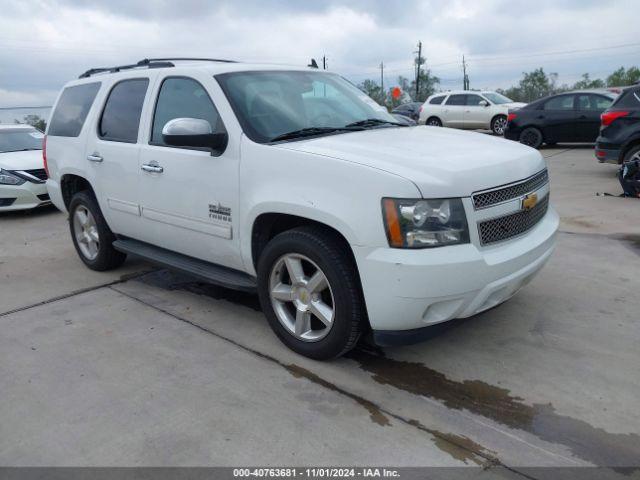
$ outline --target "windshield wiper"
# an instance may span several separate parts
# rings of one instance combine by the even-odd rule
[[[408,126],[398,122],[388,121],[376,118],[370,118],[351,123],[346,125],[345,127],[371,127],[375,126],[389,124],[387,125],[402,126]]]
[[[359,126],[355,125],[354,126],[336,127],[309,127],[285,133],[272,138],[268,141],[272,142],[285,140],[299,138],[327,133],[331,133],[341,131],[357,131],[363,129],[357,127]]]

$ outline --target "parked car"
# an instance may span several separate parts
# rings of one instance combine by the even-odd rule
[[[597,159],[601,162],[615,163],[619,164],[633,160],[640,160],[640,84],[625,90],[607,110],[602,113],[600,131],[596,143],[595,154]]]
[[[0,124],[0,211],[26,210],[45,205],[50,204],[49,197],[46,187],[46,174],[42,164],[42,151],[43,133],[30,126],[21,124],[13,125]]]
[[[495,135],[503,135],[507,122],[507,116],[510,109],[522,107],[525,103],[514,102],[510,99],[498,93],[489,91],[451,91],[430,96],[422,106],[418,123],[433,126],[441,126],[466,129],[491,129]]]
[[[396,113],[392,113],[392,115],[398,123],[408,126],[416,126],[418,123],[409,117]]]
[[[393,109],[390,113],[401,115],[409,118],[416,122],[419,120],[419,110],[422,105],[422,102],[409,102],[400,105]]]
[[[55,206],[69,214],[71,238],[81,260],[94,271],[118,268],[128,253],[230,288],[258,292],[264,313],[278,338],[297,353],[321,360],[338,356],[353,348],[362,333],[371,329],[375,341],[383,345],[413,342],[423,338],[429,325],[487,310],[510,298],[541,269],[554,248],[559,216],[549,204],[549,185],[545,161],[538,151],[500,139],[457,131],[400,126],[388,112],[339,75],[313,69],[211,61],[161,60],[144,60],[135,65],[91,70],[66,85],[56,101],[46,137],[45,161],[50,175],[47,185]]]
[[[562,142],[570,142],[593,143],[597,139],[600,123],[600,114],[611,105],[617,96],[615,93],[604,90],[590,91],[585,90],[565,93],[549,96],[531,103],[513,112],[509,112],[507,127],[505,131],[505,138],[518,141],[534,148],[540,148],[543,144],[552,145]]]

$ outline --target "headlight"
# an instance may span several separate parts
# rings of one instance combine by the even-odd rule
[[[0,184],[7,185],[20,185],[26,182],[25,180],[5,170],[0,169]]]
[[[465,212],[461,199],[443,199],[415,200],[384,198],[382,202],[384,220],[387,235],[390,246],[396,248],[426,248],[465,243],[469,243],[469,235]]]

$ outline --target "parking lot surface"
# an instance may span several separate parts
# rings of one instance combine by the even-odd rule
[[[517,479],[526,466],[640,465],[640,416],[636,415],[640,390],[640,305],[637,276],[640,269],[640,201],[596,194],[620,194],[615,165],[597,165],[590,147],[542,149],[548,160],[552,186],[552,201],[562,217],[557,249],[542,273],[509,302],[475,317],[434,327],[431,339],[416,345],[383,350],[364,343],[345,358],[321,364],[291,353],[272,334],[254,296],[229,291],[129,259],[123,268],[106,274],[85,269],[73,249],[64,215],[52,209],[0,216],[0,441],[0,465],[146,465],[247,465],[324,465],[373,465],[417,466],[481,465]]]

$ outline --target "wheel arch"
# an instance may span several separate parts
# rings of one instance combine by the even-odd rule
[[[620,150],[618,161],[619,165],[623,163],[625,157],[629,151],[640,144],[640,133],[635,135],[631,139],[626,142]]]
[[[90,182],[84,177],[80,175],[68,173],[61,176],[60,181],[60,186],[62,197],[67,211],[73,195],[78,192],[88,190],[95,196],[95,192]]]

